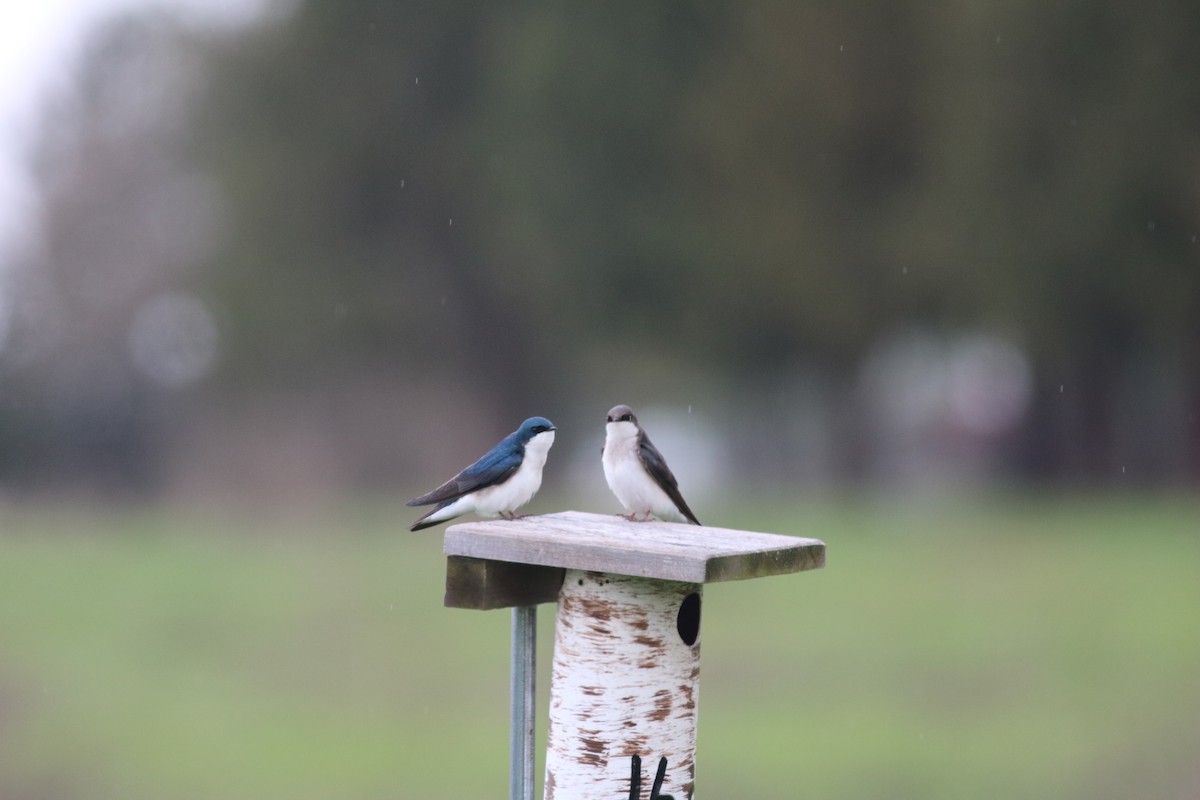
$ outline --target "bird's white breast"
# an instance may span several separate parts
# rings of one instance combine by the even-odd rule
[[[606,424],[606,439],[602,457],[602,463],[607,483],[613,493],[629,513],[642,516],[649,513],[661,519],[672,520],[683,520],[682,516],[673,502],[646,470],[638,455],[638,428],[630,422],[614,422]]]
[[[546,462],[549,450],[554,441],[555,431],[545,431],[534,436],[525,446],[525,453],[521,464],[507,481],[478,491],[472,494],[474,511],[482,516],[493,516],[514,511],[529,502],[540,488],[543,469]]]

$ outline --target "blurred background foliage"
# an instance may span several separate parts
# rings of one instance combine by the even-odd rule
[[[160,4],[117,15],[95,29],[69,83],[49,99],[30,159],[41,205],[22,242],[0,244],[0,797],[454,797],[498,791],[504,780],[505,619],[440,609],[439,537],[400,536],[411,515],[399,503],[447,477],[531,414],[546,414],[561,427],[533,510],[618,510],[599,476],[602,413],[620,401],[637,407],[705,523],[826,538],[830,568],[807,576],[723,587],[707,592],[699,784],[715,796],[817,797],[1195,797],[1197,784],[1196,532],[1200,527],[1200,8],[1185,2],[687,2],[584,4],[295,0],[265,5],[236,24],[203,25]]]
[[[690,431],[766,485],[1020,481],[1097,485],[1193,484],[1200,471],[1200,82],[1200,15],[1187,2],[1014,4],[630,3],[601,8],[551,4],[345,2],[290,2],[234,29],[186,27],[162,10],[129,14],[96,31],[73,88],[50,105],[35,159],[44,190],[39,245],[6,265],[0,477],[7,485],[204,496],[289,497],[429,481],[533,412],[567,423],[559,449],[593,449],[604,409],[619,401],[695,412]]]

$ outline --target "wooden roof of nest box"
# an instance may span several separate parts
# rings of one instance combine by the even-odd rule
[[[468,522],[451,525],[444,534],[444,552],[448,556],[445,606],[481,610],[555,602],[565,568],[700,584],[780,575],[824,567],[825,543],[815,539],[657,521],[632,522],[618,516],[573,511],[508,520]]]

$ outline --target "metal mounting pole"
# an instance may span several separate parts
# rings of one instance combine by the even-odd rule
[[[536,605],[514,607],[512,611],[512,634],[510,708],[510,800],[532,800],[534,789],[534,735],[536,660]]]

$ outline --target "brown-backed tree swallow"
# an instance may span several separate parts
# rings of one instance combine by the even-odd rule
[[[682,497],[676,480],[662,455],[649,439],[629,406],[619,405],[608,411],[605,442],[602,453],[602,463],[607,483],[614,494],[628,512],[627,518],[631,520],[648,520],[651,515],[661,520],[701,524]]]

